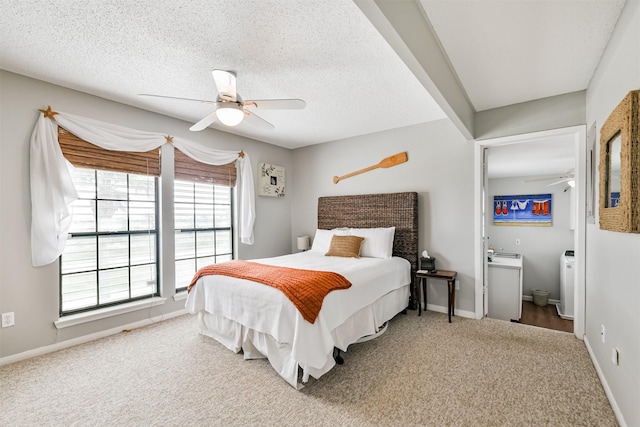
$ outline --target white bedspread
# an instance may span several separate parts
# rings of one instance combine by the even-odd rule
[[[349,289],[334,291],[328,294],[324,301],[320,314],[313,324],[306,321],[284,294],[273,287],[245,280],[222,276],[202,276],[187,297],[186,306],[187,312],[194,313],[204,311],[237,323],[248,329],[273,337],[277,342],[291,349],[290,357],[306,372],[326,372],[333,364],[331,357],[335,343],[331,332],[343,323],[352,315],[385,295],[410,283],[410,265],[407,260],[397,257],[389,259],[328,257],[318,252],[309,251],[302,253],[252,261],[267,264],[295,268],[338,272],[353,284]],[[223,343],[236,352],[240,348],[231,348],[229,343]]]

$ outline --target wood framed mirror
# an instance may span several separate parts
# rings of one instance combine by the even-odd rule
[[[599,209],[600,229],[622,232],[640,233],[640,89],[628,93],[603,124],[600,134],[599,193]]]

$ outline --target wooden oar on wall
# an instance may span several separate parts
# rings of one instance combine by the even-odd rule
[[[379,168],[387,168],[395,166],[407,162],[407,152],[402,152],[391,156],[384,159],[377,164],[342,176],[334,176],[333,179],[334,184],[337,184],[341,180],[360,174]]]

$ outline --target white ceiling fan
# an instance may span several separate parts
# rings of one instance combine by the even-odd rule
[[[553,175],[531,179],[523,180],[523,182],[536,182],[551,181],[546,186],[558,185],[556,184],[566,183],[571,187],[575,186],[575,178],[574,169],[571,169],[564,174],[557,175]]]
[[[213,105],[215,110],[190,127],[190,131],[199,131],[205,129],[217,120],[227,126],[236,126],[245,120],[253,125],[266,129],[271,129],[275,126],[255,114],[252,110],[257,109],[277,109],[284,110],[303,109],[306,105],[305,101],[298,99],[276,99],[254,100],[243,100],[236,90],[236,76],[234,72],[216,69],[212,72],[217,92],[216,101],[148,94],[139,94],[144,96],[195,101]]]

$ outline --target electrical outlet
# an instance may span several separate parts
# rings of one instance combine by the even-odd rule
[[[460,285],[459,280],[456,280],[455,283],[455,289],[456,291],[460,290]]]
[[[515,240],[515,245],[520,245],[521,243],[520,239],[518,238],[516,239]]]
[[[13,326],[14,326],[15,323],[14,312],[8,312],[6,313],[2,313],[2,328]]]
[[[612,348],[611,357],[612,363],[617,366],[619,366],[619,359],[620,355],[619,354],[619,350],[616,348]]]
[[[601,337],[602,343],[605,343],[605,331],[606,333],[605,326],[603,325],[601,325]]]

